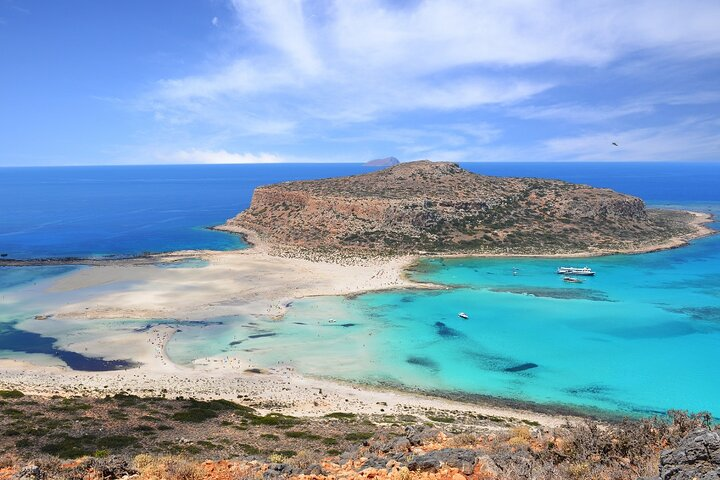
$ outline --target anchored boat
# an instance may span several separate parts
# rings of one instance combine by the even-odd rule
[[[559,267],[556,272],[557,274],[571,275],[594,276],[595,272],[588,267]]]
[[[460,318],[466,319],[469,319],[469,317],[466,313],[462,312],[458,313],[458,315]]]

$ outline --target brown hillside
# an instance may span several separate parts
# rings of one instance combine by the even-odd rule
[[[690,224],[691,215],[686,212],[648,210],[641,199],[609,190],[555,180],[528,178],[504,178],[474,174],[453,163],[434,163],[426,160],[401,164],[367,174],[310,181],[288,182],[260,187],[255,190],[250,208],[228,221],[223,229],[254,232],[262,239],[274,245],[326,250],[361,252],[404,253],[415,252],[510,253],[523,254],[582,253],[611,249],[629,251],[690,234],[697,229]]]

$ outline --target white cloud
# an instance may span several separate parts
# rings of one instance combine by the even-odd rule
[[[156,158],[161,160],[165,163],[215,164],[244,164],[267,163],[280,163],[287,162],[287,159],[275,154],[267,153],[261,153],[257,154],[249,153],[235,153],[224,150],[207,150],[192,149],[188,150],[181,150],[169,153],[162,154],[158,154]]]
[[[421,0],[404,5],[378,0],[227,0],[237,14],[236,39],[223,51],[208,52],[208,62],[192,74],[162,80],[139,102],[143,110],[152,111],[160,124],[187,127],[202,125],[222,130],[230,140],[251,136],[269,136],[286,139],[304,134],[324,139],[323,132],[354,124],[386,121],[410,113],[447,115],[493,105],[521,119],[564,120],[580,124],[602,123],[615,118],[654,114],[658,105],[702,104],[696,94],[676,93],[673,100],[647,97],[613,105],[588,105],[586,98],[568,100],[553,98],[547,106],[531,105],[532,99],[568,81],[562,69],[581,67],[601,72],[625,58],[712,58],[720,53],[720,31],[715,24],[720,15],[720,4],[715,0],[689,0],[681,4],[673,0],[599,0],[593,3],[558,0]],[[462,155],[453,149],[465,146],[467,155],[473,155],[483,143],[473,144],[456,132],[447,132],[431,141],[412,140],[402,145],[403,127],[386,133],[399,136],[397,143],[407,152],[426,152],[453,157]],[[562,140],[549,141],[547,150],[562,155]],[[430,136],[432,121],[424,120],[426,126],[407,125]],[[506,157],[517,149],[492,150]],[[383,132],[365,126],[376,133],[370,141],[381,139]],[[717,98],[717,92],[706,92],[709,98]],[[230,141],[222,146],[240,144]]]
[[[665,92],[642,96],[614,105],[597,105],[570,103],[543,105],[533,105],[511,108],[508,113],[526,119],[561,120],[578,123],[599,123],[609,120],[632,115],[652,114],[661,106],[688,106],[720,103],[720,92],[706,91],[697,91],[689,93]]]
[[[216,16],[211,19],[211,24],[214,26],[218,26],[219,24],[219,18]]]
[[[674,50],[691,47],[696,52],[720,52],[720,31],[713,20],[720,17],[720,4],[713,1],[692,0],[681,4],[668,0],[626,2],[608,0],[591,3],[554,0],[428,0],[403,8],[392,7],[378,0],[351,0],[312,4],[298,0],[231,0],[242,26],[239,30],[249,48],[200,74],[161,81],[153,97],[159,107],[201,108],[216,101],[240,109],[259,108],[252,101],[267,102],[263,95],[282,95],[282,113],[298,116],[309,113],[333,119],[366,120],[386,113],[424,108],[456,109],[525,99],[548,88],[553,82],[533,80],[502,71],[500,67],[521,67],[550,63],[600,66],[632,51],[670,47]]]

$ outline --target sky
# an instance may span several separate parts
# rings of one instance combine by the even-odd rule
[[[0,0],[0,166],[296,162],[360,162],[393,155],[403,161],[427,158],[440,161],[720,161],[720,4],[719,0],[597,0],[590,2],[555,0],[55,0]]]

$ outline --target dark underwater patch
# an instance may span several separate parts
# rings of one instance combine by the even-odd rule
[[[268,337],[276,336],[278,334],[274,333],[261,333],[259,334],[250,335],[249,334],[248,339],[254,339]]]
[[[83,371],[106,371],[127,369],[137,367],[138,363],[127,360],[106,360],[96,357],[90,357],[74,352],[65,350],[55,347],[56,338],[43,336],[39,334],[16,329],[13,325],[0,325],[0,350],[6,350],[15,352],[48,354],[58,358],[74,370]]]
[[[150,323],[142,327],[140,327],[132,330],[135,332],[144,332],[161,325],[166,326],[173,326],[177,327],[182,326],[203,327],[224,325],[224,321],[202,320],[164,320]]]
[[[679,337],[698,333],[700,331],[690,323],[679,321],[665,322],[660,324],[632,327],[617,328],[603,332],[609,335],[620,338],[629,339],[667,338]]]
[[[510,367],[504,369],[505,372],[519,372],[528,370],[533,369],[538,367],[538,365],[534,363],[530,362],[526,363],[524,363]]]
[[[456,338],[465,336],[461,332],[457,330],[447,326],[444,322],[435,322],[434,327],[435,325],[437,335],[438,335],[444,338]]]
[[[512,358],[504,356],[487,353],[475,350],[465,350],[463,353],[465,358],[473,361],[479,368],[498,371],[503,370],[507,365],[511,365],[514,363]]]
[[[706,306],[702,307],[686,307],[674,308],[664,307],[664,309],[670,312],[677,313],[685,315],[694,320],[701,321],[706,321],[720,323],[720,307],[712,306]]]
[[[566,392],[573,395],[584,396],[590,396],[595,397],[602,396],[604,397],[610,390],[607,386],[599,385],[588,385],[584,386],[565,389]]]
[[[406,359],[407,364],[415,365],[426,368],[433,371],[438,371],[439,367],[438,363],[427,357],[411,356]]]
[[[542,287],[495,287],[488,290],[497,293],[508,293],[545,298],[562,299],[599,301],[608,302],[613,301],[603,292],[598,290],[582,288],[564,288]]]
[[[240,344],[245,340],[237,340],[229,343],[229,346],[235,346]]]

